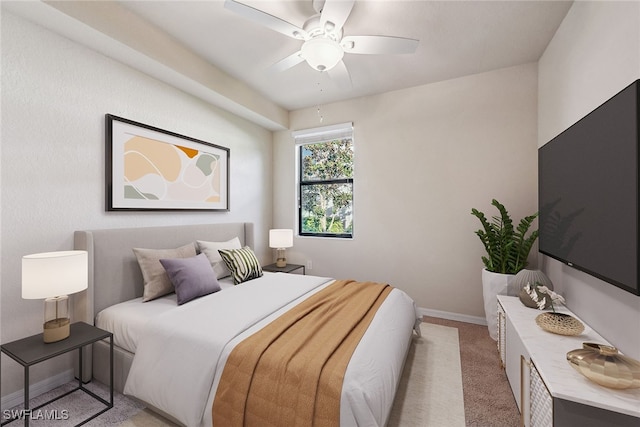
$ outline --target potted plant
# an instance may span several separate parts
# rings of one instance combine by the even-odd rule
[[[483,244],[487,253],[482,259],[484,266],[482,274],[484,306],[490,336],[497,341],[497,306],[496,295],[501,294],[506,294],[509,287],[509,283],[518,272],[527,266],[527,260],[530,250],[538,236],[538,230],[534,230],[527,236],[529,230],[538,213],[526,216],[514,227],[513,222],[506,208],[494,198],[491,204],[496,207],[499,212],[499,216],[493,216],[491,222],[486,218],[485,214],[473,208],[471,213],[480,220],[482,228],[475,232]]]

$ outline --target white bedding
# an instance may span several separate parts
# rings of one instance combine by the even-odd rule
[[[133,326],[114,326],[117,322],[111,321],[111,330],[118,335],[112,328],[127,329],[128,338],[115,339],[135,349],[135,355],[124,393],[132,395],[161,410],[188,426],[211,426],[211,407],[226,358],[237,343],[294,305],[331,283],[332,279],[309,276],[265,273],[263,277],[190,302],[181,306],[175,305],[175,295],[149,303],[139,304],[138,308],[152,304],[158,307],[140,310],[132,316]],[[381,307],[357,348],[348,367],[343,387],[341,407],[341,426],[370,425],[384,425],[393,401],[412,329],[416,324],[418,318],[413,301],[402,291],[394,289]],[[98,317],[104,322],[124,311],[131,311],[134,302],[127,302],[109,308],[110,313]]]
[[[177,307],[177,298],[175,292],[160,298],[146,302],[142,302],[142,297],[123,302],[112,306],[102,311],[96,316],[95,325],[100,328],[113,333],[114,335],[114,345],[122,348],[132,353],[136,352],[139,339],[148,321],[160,315]],[[223,290],[234,286],[232,278],[228,277],[223,279],[218,280]]]

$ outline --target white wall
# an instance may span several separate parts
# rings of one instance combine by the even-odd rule
[[[539,107],[538,146],[543,145],[629,84],[640,77],[640,2],[575,2],[539,62]],[[593,328],[624,352],[636,358],[640,358],[640,298],[581,272],[573,269],[545,256],[541,256],[541,266],[549,275],[557,289],[566,296],[568,306]]]
[[[291,262],[303,263],[311,259],[313,268],[309,273],[334,277],[387,282],[408,292],[422,308],[460,314],[476,320],[484,315],[482,300],[481,277],[483,246],[473,232],[481,226],[470,213],[473,206],[493,216],[497,212],[490,204],[493,197],[504,203],[516,220],[537,210],[536,112],[537,74],[535,63],[323,106],[324,125],[353,121],[354,125],[355,169],[354,210],[354,240],[306,238],[296,238],[287,256]],[[294,143],[290,132],[282,131],[274,135],[274,227],[295,228],[296,211],[295,156]],[[316,107],[292,112],[290,121],[293,131],[320,126]]]
[[[43,301],[21,299],[21,257],[29,253],[72,249],[73,230],[215,222],[253,221],[256,225],[257,254],[264,260],[271,260],[266,235],[272,221],[272,136],[271,132],[219,109],[132,69],[4,11],[2,17],[2,65],[1,252],[1,318],[0,339],[4,343],[42,331]],[[227,147],[231,149],[230,186],[231,212],[183,212],[179,213],[145,212],[105,212],[105,165],[104,116],[106,112]],[[2,354],[2,397],[22,389],[22,369]],[[32,384],[71,368],[69,358],[63,358],[35,366],[31,373]]]

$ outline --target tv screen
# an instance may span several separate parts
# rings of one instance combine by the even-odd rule
[[[549,256],[630,292],[640,296],[638,281],[638,195],[639,79],[542,147],[538,150],[539,184],[539,251]]]

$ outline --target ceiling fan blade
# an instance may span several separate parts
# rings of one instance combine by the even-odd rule
[[[225,0],[224,7],[229,10],[238,14],[245,18],[278,32],[293,38],[303,40],[305,40],[309,37],[306,31],[288,22],[264,12],[233,0]]]
[[[326,0],[321,12],[320,22],[321,28],[324,28],[330,31],[338,31],[342,28],[351,12],[355,2],[355,0]]]
[[[298,51],[293,54],[281,60],[268,68],[271,70],[278,72],[284,71],[295,66],[296,65],[304,61],[304,60],[300,54],[302,52]]]
[[[341,59],[334,67],[327,71],[327,72],[332,80],[336,81],[339,86],[345,89],[352,89],[352,83],[350,75],[346,66]]]
[[[419,43],[419,40],[398,37],[384,36],[347,36],[342,39],[340,43],[346,53],[367,54],[405,54],[414,53]]]

